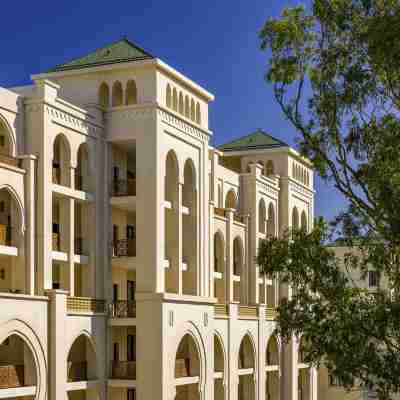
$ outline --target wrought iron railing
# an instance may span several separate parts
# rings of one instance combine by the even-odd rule
[[[119,180],[114,180],[112,186],[112,196],[117,196],[115,197],[124,196],[136,196],[136,179],[129,179],[123,180],[117,179]]]
[[[134,301],[120,300],[113,302],[109,304],[109,316],[115,318],[135,318],[136,316],[136,302]]]
[[[132,380],[136,380],[136,362],[134,361],[111,361],[111,365],[110,378],[113,379]]]

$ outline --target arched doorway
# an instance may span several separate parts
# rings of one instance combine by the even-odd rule
[[[255,385],[255,356],[253,347],[252,342],[248,334],[243,339],[241,343],[239,351],[238,364],[239,383],[238,388],[238,400],[256,400]]]
[[[218,335],[214,333],[214,400],[224,400],[225,396],[224,381],[225,377],[224,375],[225,369],[223,345]]]
[[[176,400],[200,400],[199,390],[200,376],[200,356],[198,348],[194,339],[190,334],[186,334],[182,339],[178,347],[175,360],[175,376]],[[190,377],[190,384],[186,380]]]
[[[266,400],[280,400],[280,390],[279,367],[279,349],[277,340],[275,336],[273,336],[267,341],[266,356]]]
[[[68,354],[67,363],[67,382],[73,382],[90,381],[98,379],[97,370],[97,363],[95,351],[91,342],[85,334],[81,334],[74,342]]]
[[[179,258],[179,209],[178,204],[179,198],[178,194],[179,188],[179,170],[177,158],[174,152],[171,150],[167,155],[165,169],[165,211],[164,215],[165,243],[165,260],[167,264],[165,271],[165,287],[167,292],[174,293],[179,293],[179,264],[181,261]]]
[[[0,398],[3,390],[12,388],[16,389],[16,393],[18,393],[18,388],[24,387],[24,392],[29,394],[23,396],[24,399],[29,400],[33,399],[37,390],[37,379],[38,379],[34,357],[29,347],[21,337],[16,334],[12,334],[0,344]]]

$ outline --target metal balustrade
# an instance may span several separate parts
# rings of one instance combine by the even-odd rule
[[[109,304],[109,316],[113,318],[136,318],[136,302],[134,301],[120,300],[113,302]]]
[[[67,297],[67,312],[88,312],[101,313],[105,313],[105,300],[81,297]]]

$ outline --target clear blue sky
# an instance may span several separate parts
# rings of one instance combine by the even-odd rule
[[[210,126],[217,144],[261,128],[294,146],[296,133],[284,118],[274,100],[271,89],[265,83],[263,77],[268,56],[259,50],[257,33],[265,20],[272,16],[278,16],[283,6],[298,3],[294,0],[218,0],[188,1],[176,0],[162,1],[158,0],[112,1],[65,0],[53,1],[43,0],[39,2],[24,2],[23,8],[20,2],[6,2],[2,8],[2,22],[0,26],[0,46],[2,53],[0,64],[0,87],[27,84],[31,74],[45,71],[58,64],[81,55],[119,39],[124,35],[154,55],[162,59],[215,94],[216,98],[210,109]],[[322,184],[318,178],[316,185],[316,215],[324,215],[329,218],[337,212],[342,204],[335,192]]]

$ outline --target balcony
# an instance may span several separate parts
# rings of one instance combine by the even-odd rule
[[[24,385],[24,365],[0,365],[0,389],[5,389],[23,387]]]
[[[87,364],[86,360],[81,362],[68,362],[67,369],[68,383],[75,382],[87,381],[88,380],[87,369]]]
[[[110,379],[127,380],[136,380],[136,361],[111,361],[110,378]]]
[[[114,301],[113,303],[109,304],[109,317],[114,318],[136,318],[136,302],[132,301],[120,300],[118,301]]]
[[[117,240],[113,245],[113,257],[136,257],[136,241],[133,239],[120,239],[122,240]]]
[[[83,297],[67,297],[67,312],[70,313],[78,312],[81,313],[105,313],[105,301],[100,299],[87,298]]]
[[[119,180],[114,180],[112,186],[112,196],[115,197],[132,196],[136,196],[136,179],[129,179],[123,180],[117,179]]]

